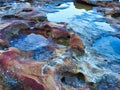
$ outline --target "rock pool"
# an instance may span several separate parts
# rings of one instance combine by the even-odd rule
[[[112,27],[110,21],[106,18],[104,14],[97,11],[96,7],[91,6],[89,5],[81,4],[74,2],[53,2],[45,1],[48,3],[38,2],[36,0],[35,5],[33,3],[25,2],[21,0],[21,2],[5,3],[5,5],[11,5],[5,7],[1,4],[0,14],[2,19],[0,21],[0,82],[0,90],[120,90],[120,45],[119,30]]]

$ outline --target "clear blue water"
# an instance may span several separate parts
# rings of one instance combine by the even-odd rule
[[[46,38],[41,35],[37,35],[32,33],[33,34],[25,35],[20,35],[16,38],[13,38],[11,42],[11,46],[15,47],[21,50],[35,50],[35,49],[43,47],[48,45],[49,41],[46,39],[48,38]]]
[[[97,50],[95,51],[110,58],[115,59],[120,59],[120,39],[116,37],[108,36],[107,37],[103,37],[97,40],[96,41],[93,45],[93,49]]]
[[[71,2],[62,4],[55,9],[60,10],[58,12],[50,13],[47,14],[47,17],[49,21],[60,22],[70,22],[70,20],[73,16],[78,15],[80,15],[84,13],[85,12],[87,11],[84,9],[79,9],[75,8],[74,4],[72,2],[70,3]],[[62,7],[66,9],[61,9]]]
[[[11,46],[14,47],[15,47],[21,50],[26,51],[32,51],[33,53],[33,58],[34,60],[45,61],[50,59],[51,56],[52,58],[53,53],[54,52],[47,47],[48,45],[49,44],[50,44],[49,40],[41,35],[37,35],[32,33],[33,34],[25,35],[20,35],[17,37],[12,39],[10,43]]]

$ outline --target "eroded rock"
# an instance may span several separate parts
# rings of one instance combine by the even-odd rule
[[[2,16],[2,20],[7,20],[9,21],[14,20],[23,20],[30,21],[35,23],[43,21],[47,21],[47,18],[45,13],[41,11],[36,10],[35,8],[29,7],[22,7],[24,8],[20,8],[20,11],[16,11],[14,14],[10,14]]]
[[[8,42],[12,36],[14,36],[18,35],[19,30],[29,28],[28,26],[29,25],[24,22],[16,21],[13,22],[9,22],[11,23],[3,24],[5,25],[1,27],[0,34],[1,32],[0,38],[4,40],[4,41],[8,43]]]
[[[120,89],[120,84],[119,86],[120,82],[120,79],[119,81],[116,77],[109,75],[104,75],[100,81],[99,80],[99,85],[97,86],[99,90],[103,90],[103,89],[107,90],[111,89],[115,90],[119,89],[118,90]]]

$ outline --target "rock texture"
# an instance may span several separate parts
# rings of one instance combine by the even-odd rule
[[[80,2],[80,3],[83,2],[87,4],[90,4],[90,5],[98,5],[98,6],[104,6],[104,7],[112,7],[117,5],[117,3],[115,3],[115,2],[119,2],[119,1],[114,1],[114,0],[76,0],[76,2]],[[113,2],[114,2],[114,3]]]
[[[0,58],[0,73],[1,71],[0,77],[2,78],[0,83],[1,89],[12,90],[55,90],[59,89],[64,90],[68,90],[68,88],[72,90],[76,90],[83,89],[87,90],[89,89],[89,85],[83,85],[87,82],[83,73],[75,70],[76,66],[77,67],[76,63],[72,60],[72,53],[77,54],[80,56],[84,54],[85,54],[84,48],[85,48],[80,36],[74,33],[69,31],[67,28],[67,23],[60,23],[48,22],[45,14],[32,8],[24,8],[20,10],[20,11],[13,15],[6,15],[2,16],[2,21],[4,21],[0,23],[0,53],[1,51]],[[20,47],[21,42],[24,45],[29,45],[27,46]],[[66,81],[70,78],[71,79],[70,83]],[[34,48],[30,45],[37,45]],[[79,54],[78,52],[82,53],[83,54]]]
[[[118,48],[120,43],[118,42],[119,38],[112,37],[104,40],[100,38],[103,35],[107,36],[108,35],[114,34],[115,30],[111,28],[109,24],[104,23],[104,18],[97,14],[93,12],[88,12],[81,15],[82,18],[76,20],[72,20],[70,24],[62,22],[57,23],[48,21],[45,13],[41,10],[37,8],[33,7],[27,2],[19,8],[19,11],[14,8],[8,7],[12,9],[12,14],[10,13],[1,16],[2,18],[0,24],[0,90],[104,90],[102,89],[109,90],[109,88],[116,90],[120,90],[120,84],[119,86],[120,81],[119,70],[120,72],[119,63],[119,54],[120,52]],[[109,50],[106,46],[110,48],[110,44],[115,51],[117,55],[113,55],[108,53],[106,54],[107,50],[103,53],[104,52],[100,53],[101,50],[107,49]],[[99,47],[99,42],[106,43],[100,50]],[[94,51],[94,44],[99,50]],[[21,0],[22,2],[27,1],[33,1],[31,0]],[[2,7],[1,11],[6,9],[6,7]],[[101,41],[94,41],[99,38]],[[108,30],[104,29],[104,26],[106,26]],[[46,0],[47,4],[50,0]],[[115,17],[117,15],[111,14]],[[111,57],[105,57],[108,55]],[[87,13],[87,17],[85,16]],[[92,22],[92,24],[89,23]],[[99,20],[100,17],[100,22]],[[111,21],[112,23],[112,18]]]

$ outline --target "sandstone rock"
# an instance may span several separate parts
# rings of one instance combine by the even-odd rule
[[[70,42],[69,43],[71,48],[74,49],[78,50],[82,52],[84,52],[84,46],[82,42],[82,41],[79,36],[75,34],[71,34],[70,37]]]
[[[2,53],[0,57],[0,65],[2,65],[2,70],[5,70],[3,71],[8,73],[6,74],[11,76],[9,77],[11,77],[18,80],[18,82],[22,82],[24,89],[25,90],[29,89],[28,88],[32,90],[56,90],[58,85],[58,88],[64,88],[64,83],[61,87],[61,82],[65,83],[64,82],[64,76],[65,78],[67,77],[63,75],[65,74],[66,76],[68,74],[64,72],[67,71],[72,71],[75,67],[76,64],[75,64],[68,60],[64,60],[66,61],[62,64],[61,65],[59,64],[55,67],[54,68],[56,69],[49,68],[51,67],[45,63],[41,62],[37,62],[33,61],[34,62],[24,61],[20,61],[19,58],[19,54],[15,52],[17,51],[14,49],[9,49],[9,50]],[[58,74],[60,75],[62,76],[60,76],[58,81],[56,81],[55,77],[59,77],[57,76]],[[79,76],[76,73],[75,78]],[[76,87],[76,85],[73,89],[73,90],[78,87]],[[70,75],[74,75],[73,76],[75,75],[71,73]],[[73,80],[76,80],[74,78],[73,78]],[[72,86],[68,87],[71,88],[71,87]],[[67,89],[68,88],[64,89],[67,90]],[[8,56],[9,54],[9,58]],[[44,67],[45,64],[45,68]],[[58,73],[56,74],[54,73]],[[74,81],[72,81],[74,82],[76,81]],[[47,65],[47,68],[46,66]]]
[[[120,23],[119,25],[120,21],[120,17],[119,14],[120,12],[119,11],[117,12],[118,11],[114,12],[114,10],[111,14],[107,15],[106,16],[107,21],[108,20],[112,27],[113,27],[117,30],[119,30],[120,28]]]
[[[113,7],[117,5],[119,5],[113,0],[93,0],[95,1],[91,0],[74,0],[79,3],[83,2],[90,5],[94,5],[108,7]],[[117,2],[118,2],[118,1],[117,0]]]
[[[53,28],[52,31],[52,38],[58,39],[62,38],[67,39],[68,38],[69,40],[70,36],[70,33],[66,30],[63,28]]]
[[[3,67],[2,69],[4,69],[8,71],[10,76],[14,78],[17,77],[18,77],[18,80],[24,82],[24,85],[32,89],[33,90],[47,90],[45,89],[49,90],[47,89],[51,90],[55,90],[56,86],[54,81],[52,77],[47,75],[44,75],[40,74],[42,71],[42,66],[45,64],[41,62],[22,62],[17,60],[18,58],[18,54],[14,51],[10,49],[9,51],[3,53],[0,58],[0,62]],[[8,57],[9,54],[10,57]],[[7,58],[6,56],[7,55]],[[53,83],[50,83],[51,82]]]
[[[44,29],[47,27],[50,27],[48,28],[53,27],[51,28],[55,27],[60,28],[65,28],[67,24],[68,23],[61,23],[49,22],[45,22],[43,23],[37,23],[35,27],[35,28]]]
[[[61,24],[56,23],[52,23],[48,22],[41,23],[41,26],[34,28],[31,30],[27,24],[22,22],[16,22],[9,23],[2,26],[1,27],[1,33],[3,33],[1,36],[1,44],[4,45],[5,45],[4,41],[8,41],[6,42],[8,45],[12,37],[16,37],[15,38],[19,36],[18,34],[23,34],[28,35],[28,38],[33,32],[35,36],[35,34],[39,34],[51,39],[51,44],[47,46],[43,47],[43,49],[48,48],[53,52],[55,51],[55,52],[51,58],[47,60],[45,60],[35,61],[34,56],[36,55],[32,52],[36,52],[35,53],[41,49],[34,50],[30,50],[26,51],[11,47],[8,47],[8,50],[4,51],[0,51],[1,52],[0,57],[0,63],[1,69],[5,74],[4,76],[8,75],[12,80],[16,80],[16,82],[21,84],[22,90],[29,90],[27,89],[34,90],[49,90],[64,89],[66,90],[72,88],[71,90],[76,90],[79,88],[85,88],[86,90],[89,88],[86,84],[84,87],[81,86],[85,84],[83,83],[79,83],[82,81],[86,83],[86,81],[83,73],[73,71],[76,69],[77,65],[73,62],[71,57],[70,54],[71,51],[67,50],[67,47],[71,46],[70,47],[75,50],[80,50],[80,51],[84,49],[83,44],[79,36],[68,31],[65,23],[59,23]],[[30,38],[26,40],[29,42],[29,40],[34,41],[37,39],[36,36],[35,38],[31,40]],[[60,42],[65,41],[67,41],[65,43],[69,44],[64,46],[64,44]],[[67,79],[70,79],[68,78],[72,79],[70,83],[67,82]],[[8,89],[11,87],[12,87],[8,82],[9,87],[7,87]],[[74,44],[70,44],[74,42],[75,39],[75,43]],[[79,77],[79,74],[82,78],[83,76],[83,79]],[[38,52],[40,56],[41,54],[41,50],[40,53]],[[61,56],[65,54],[63,53],[66,53],[65,56]],[[47,56],[47,54],[43,54],[45,55],[46,58]],[[75,85],[75,84],[79,84],[81,85]],[[27,11],[29,11],[28,8]],[[24,25],[23,26],[23,27],[20,26]],[[76,83],[74,84],[71,83]],[[73,79],[72,77],[73,75]]]
[[[48,36],[49,37],[50,37],[56,42],[59,44],[61,43],[67,45],[71,45],[69,46],[73,49],[77,49],[83,52],[84,52],[84,46],[82,42],[82,41],[78,35],[74,34],[73,34],[67,30],[66,25],[67,27],[67,25],[63,23],[64,24],[57,24],[49,22],[47,23],[48,22],[45,23],[37,24],[35,28],[40,29],[42,29],[44,33],[49,33]]]
[[[2,20],[23,20],[35,22],[35,23],[43,21],[47,21],[47,17],[45,13],[44,12],[35,10],[34,8],[29,7],[27,8],[22,8],[20,11],[16,12],[14,13],[16,14],[12,14],[4,15],[2,18]]]
[[[8,48],[9,46],[6,42],[1,39],[0,40],[0,49]]]
[[[9,41],[12,36],[14,36],[18,35],[19,30],[29,28],[28,24],[27,24],[24,22],[16,21],[14,21],[3,25],[1,28],[0,33],[1,33],[0,38],[6,41]]]
[[[45,13],[41,11],[38,11],[34,9],[30,8],[23,8],[23,10],[17,13],[16,16],[20,17],[26,20],[34,21],[34,22],[47,21],[47,17]]]

